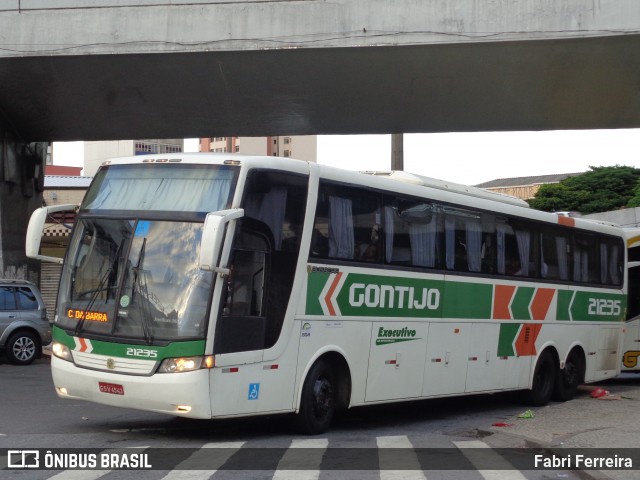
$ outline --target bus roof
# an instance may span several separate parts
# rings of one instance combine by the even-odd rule
[[[513,196],[489,191],[475,187],[419,175],[403,171],[366,171],[361,173],[379,176],[386,176],[394,180],[406,183],[413,184],[466,195],[509,204],[517,206],[529,208],[529,204],[523,200]]]

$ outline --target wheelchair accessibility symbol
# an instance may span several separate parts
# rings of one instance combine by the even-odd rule
[[[248,400],[256,400],[259,398],[259,394],[260,384],[258,383],[252,383],[254,384],[249,384],[248,396]]]

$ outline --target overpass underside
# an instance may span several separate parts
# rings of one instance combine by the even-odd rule
[[[317,134],[624,128],[640,126],[640,34],[580,38],[420,45],[163,53],[35,56],[0,58],[0,113],[5,127],[26,141],[100,140],[134,138],[163,138],[242,135]]]

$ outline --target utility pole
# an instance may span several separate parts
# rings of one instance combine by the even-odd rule
[[[391,134],[391,171],[400,171],[404,170],[403,135],[402,133],[398,134]]]

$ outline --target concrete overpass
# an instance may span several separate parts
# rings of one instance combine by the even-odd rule
[[[25,265],[6,229],[17,222],[6,207],[34,189],[36,194],[16,215],[27,215],[38,201],[37,168],[42,141],[252,135],[618,128],[640,126],[640,3],[635,0],[459,0],[455,2],[444,0],[234,0],[0,0],[0,122],[3,140],[0,159],[5,167],[0,199],[0,238],[3,254],[0,274]]]

